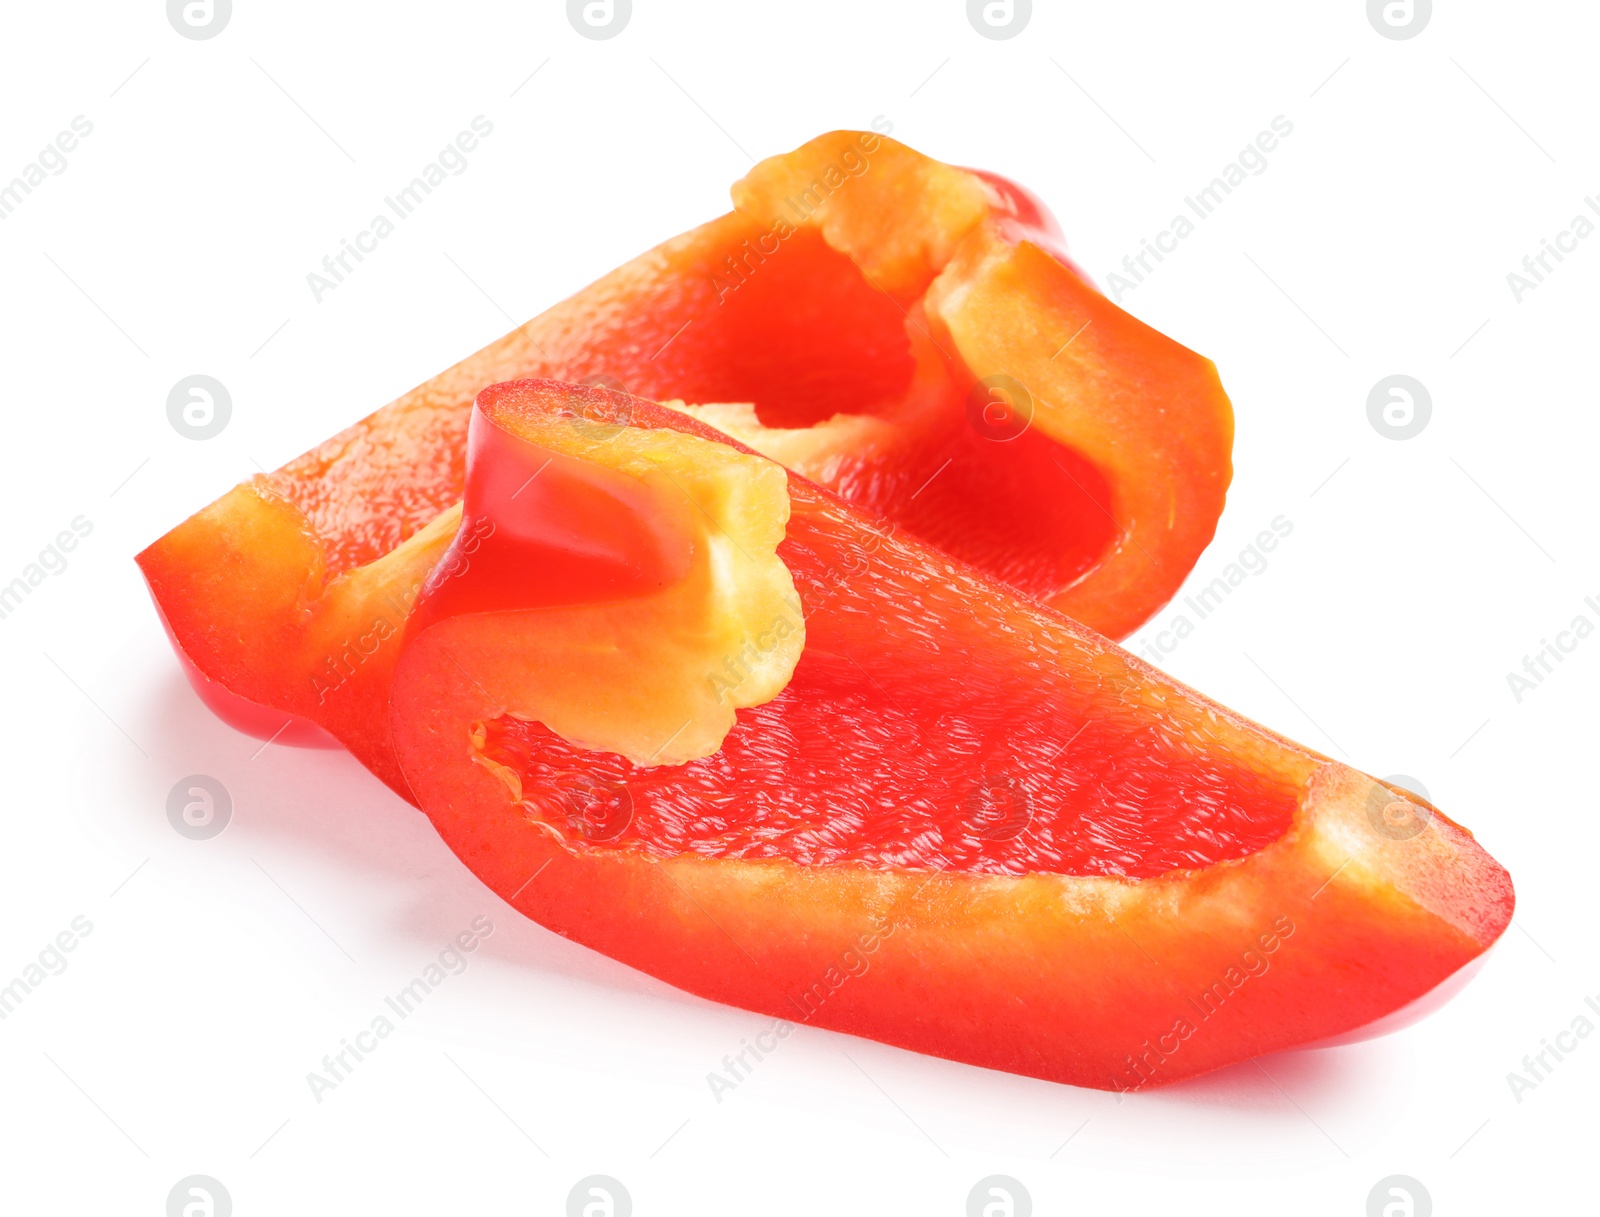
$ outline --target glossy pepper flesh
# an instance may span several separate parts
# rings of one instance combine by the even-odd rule
[[[548,610],[510,607],[545,576],[526,566],[516,595],[491,612],[430,610],[428,593],[395,672],[390,719],[401,772],[446,841],[497,893],[546,926],[705,997],[974,1063],[1090,1086],[1125,1090],[1168,1082],[1269,1051],[1352,1033],[1443,989],[1504,931],[1514,902],[1508,876],[1468,834],[1425,803],[1269,733],[1190,691],[1097,636],[793,476],[786,536],[778,549],[803,604],[805,648],[785,689],[744,711],[716,753],[676,766],[643,765],[576,744],[525,713],[524,651],[541,646]],[[552,415],[717,438],[688,418],[603,391],[524,381],[484,391],[473,426],[550,442]],[[496,576],[467,567],[455,597]],[[473,445],[476,460],[503,460],[504,443]]]
[[[1210,363],[1127,315],[1093,289],[1065,258],[1057,225],[1028,192],[994,175],[950,168],[874,133],[835,132],[760,164],[734,190],[735,210],[648,252],[282,468],[239,487],[150,546],[139,559],[175,646],[204,700],[238,728],[291,743],[341,742],[407,798],[389,746],[383,712],[399,634],[421,581],[451,539],[465,480],[467,424],[474,395],[487,384],[527,375],[624,385],[648,398],[681,400],[779,460],[998,578],[1112,636],[1126,635],[1170,597],[1212,535],[1230,476],[1231,410]]]

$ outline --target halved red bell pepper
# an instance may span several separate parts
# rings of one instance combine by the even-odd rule
[[[786,686],[751,699],[713,751],[663,766],[639,743],[602,750],[572,739],[634,715],[665,734],[673,719],[632,687],[655,679],[662,599],[711,562],[685,538],[718,536],[714,507],[659,457],[674,435],[721,442],[719,434],[671,411],[602,390],[521,381],[484,390],[473,418],[464,529],[420,597],[395,671],[389,718],[401,773],[447,843],[498,894],[543,925],[707,998],[981,1065],[1092,1087],[1133,1090],[1360,1029],[1427,997],[1482,954],[1507,927],[1514,902],[1509,877],[1466,832],[1422,801],[1263,730],[1156,671],[1099,636],[792,475],[780,557],[799,596],[805,640]],[[618,475],[606,428],[655,445]],[[677,601],[669,619],[694,646],[694,612]],[[737,544],[760,567],[760,543],[747,537]]]
[[[734,190],[735,210],[646,253],[272,474],[235,489],[139,555],[172,638],[202,696],[236,726],[288,742],[317,742],[325,728],[402,790],[382,742],[381,701],[411,586],[378,561],[405,541],[420,568],[448,542],[448,510],[462,497],[467,417],[479,388],[522,375],[607,383],[656,400],[680,399],[762,451],[1007,583],[1116,638],[1131,632],[1173,594],[1212,535],[1229,481],[1233,416],[1211,363],[1123,313],[1070,266],[1054,222],[1030,194],[997,176],[947,167],[875,133],[837,132],[760,163]]]

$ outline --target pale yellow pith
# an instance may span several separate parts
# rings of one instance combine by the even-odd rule
[[[655,593],[611,603],[516,612],[498,623],[493,644],[460,640],[468,670],[513,716],[535,720],[579,748],[620,754],[641,765],[674,765],[716,753],[735,722],[735,709],[765,703],[787,686],[804,646],[805,624],[790,572],[775,551],[785,534],[790,508],[785,469],[763,457],[675,431],[604,427],[581,420],[518,420],[514,429],[524,438],[547,449],[606,467],[643,483],[659,507],[659,515],[685,530],[693,553],[685,577]]]
[[[805,428],[767,427],[759,421],[754,403],[720,403],[690,404],[678,399],[659,403],[709,425],[810,480],[829,485],[837,476],[842,462],[847,459],[861,460],[892,448],[898,440],[896,428],[885,419],[866,414],[838,413],[823,421]]]

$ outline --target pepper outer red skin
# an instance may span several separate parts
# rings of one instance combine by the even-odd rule
[[[497,893],[540,924],[701,996],[974,1064],[1100,1089],[1133,1090],[1168,1083],[1270,1052],[1350,1034],[1421,1001],[1482,955],[1508,926],[1514,900],[1509,877],[1465,831],[1425,804],[1385,791],[1424,818],[1419,832],[1402,840],[1373,830],[1373,780],[1237,718],[1068,620],[1018,599],[914,542],[892,537],[875,551],[873,576],[851,579],[850,595],[807,609],[808,644],[823,656],[850,655],[863,630],[891,648],[907,644],[884,627],[905,597],[903,580],[920,567],[917,623],[963,662],[919,673],[937,698],[944,683],[1052,653],[1058,664],[1032,671],[1070,705],[1076,687],[1104,714],[1125,713],[1134,741],[1156,728],[1296,786],[1299,807],[1282,837],[1240,859],[1152,876],[975,873],[927,866],[802,865],[781,857],[750,860],[691,851],[663,857],[621,835],[603,842],[556,836],[467,745],[475,726],[495,716],[463,646],[491,645],[504,615],[442,623],[409,640],[396,672],[391,719],[402,771],[446,843]],[[822,574],[807,563],[878,533],[869,518],[794,478],[787,559],[800,587]],[[528,381],[487,391],[488,408],[513,421],[518,410],[556,408],[572,388]],[[633,424],[716,434],[641,401],[632,405]]]
[[[736,189],[741,208],[661,245],[280,469],[232,491],[138,555],[159,610],[199,694],[233,726],[287,743],[336,738],[404,795],[385,734],[386,678],[416,579],[363,571],[425,533],[462,496],[467,417],[474,394],[485,385],[526,375],[610,383],[656,399],[765,400],[785,385],[805,383],[825,411],[895,390],[911,356],[889,349],[909,336],[948,364],[939,444],[965,431],[961,404],[976,378],[1003,371],[1030,382],[1041,409],[1029,432],[1007,443],[964,441],[944,450],[919,431],[894,455],[855,454],[844,489],[990,569],[1029,564],[1038,595],[1112,637],[1128,634],[1170,598],[1212,535],[1230,477],[1231,411],[1210,364],[1111,305],[1065,257],[1058,228],[1034,195],[996,175],[951,169],[874,133],[836,132],[764,163]],[[785,181],[811,182],[843,157],[869,155],[872,165],[793,232],[782,253],[730,293],[719,275],[772,227]],[[1039,558],[1056,540],[1078,545],[1054,583]],[[739,352],[802,353],[800,363],[752,363]],[[861,234],[888,216],[887,243]],[[797,294],[810,296],[802,317],[783,309]]]

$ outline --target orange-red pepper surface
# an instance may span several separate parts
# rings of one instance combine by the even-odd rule
[[[671,546],[649,522],[596,511],[578,532],[517,528],[518,502],[488,480],[500,461],[507,489],[548,464],[552,415],[716,435],[644,402],[542,382],[514,382],[480,394],[465,516],[482,539],[439,566],[450,575],[426,591],[396,671],[390,718],[401,771],[448,845],[497,893],[541,924],[705,997],[965,1061],[1091,1087],[1134,1089],[1363,1028],[1450,984],[1505,930],[1514,903],[1509,877],[1470,835],[1418,799],[1273,735],[1171,680],[1090,631],[911,540],[793,476],[783,556],[802,603],[806,644],[790,684],[773,700],[744,710],[716,753],[681,765],[645,767],[570,743],[530,716],[544,637],[583,620],[594,591],[642,605],[680,575]],[[507,454],[519,435],[535,455]]]
[[[732,190],[736,209],[643,255],[275,472],[240,486],[153,544],[139,558],[190,677],[212,708],[239,728],[287,742],[341,741],[402,794],[381,717],[398,634],[421,578],[373,603],[371,566],[404,542],[436,555],[450,537],[438,520],[464,493],[466,426],[474,394],[489,384],[522,376],[588,381],[701,407],[774,458],[956,556],[1114,638],[1128,634],[1169,599],[1212,536],[1231,475],[1232,411],[1211,363],[1139,322],[1100,295],[1064,256],[1056,223],[1027,191],[992,175],[951,168],[872,132],[836,132],[761,163]],[[726,404],[752,403],[756,422],[740,427]]]

